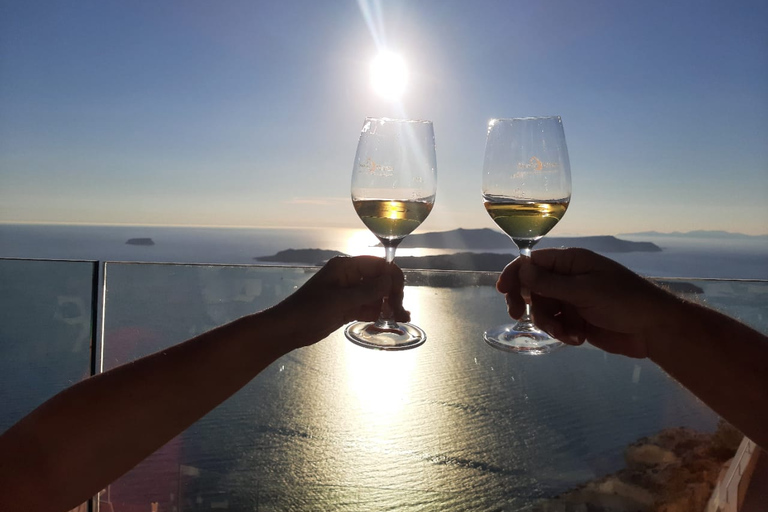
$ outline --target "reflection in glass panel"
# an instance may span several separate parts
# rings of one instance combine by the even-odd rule
[[[300,269],[175,265],[108,263],[106,267],[106,294],[104,327],[103,370],[109,369],[175,344],[227,322],[273,305],[297,288],[313,273],[314,269]],[[222,444],[221,433],[228,431],[227,403],[197,424],[208,425],[213,421],[212,429],[200,432],[197,425],[159,450],[110,487],[99,499],[116,507],[149,507],[151,503],[158,503],[161,510],[178,505],[180,495],[183,510],[207,509],[212,504],[230,500],[228,491],[221,495],[220,484],[237,452]]]
[[[650,362],[614,356],[590,347],[566,348],[544,358],[521,357],[495,351],[481,340],[483,327],[505,320],[505,304],[494,288],[495,275],[469,272],[409,272],[406,306],[430,335],[426,344],[417,350],[385,353],[367,350],[346,342],[341,329],[319,344],[293,352],[269,367],[245,388],[110,488],[112,504],[144,506],[157,501],[161,509],[204,510],[216,507],[240,510],[513,510],[534,506],[576,487],[624,470],[626,447],[645,436],[653,436],[670,427],[685,427],[709,434],[715,430],[718,417]],[[104,359],[105,369],[172,344],[227,321],[277,303],[304,282],[315,270],[272,267],[219,267],[130,264],[108,264]],[[677,288],[715,306],[736,308],[729,312],[751,318],[767,305],[768,283],[685,281],[697,289]]]
[[[4,431],[36,407],[63,389],[90,375],[92,310],[92,293],[96,264],[91,262],[15,260],[0,260],[0,281],[2,288],[0,295],[0,432]]]

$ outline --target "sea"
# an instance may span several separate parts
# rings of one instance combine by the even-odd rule
[[[586,345],[532,358],[500,352],[482,342],[483,329],[508,321],[503,300],[493,288],[491,274],[432,271],[409,273],[404,303],[429,338],[421,348],[400,352],[370,351],[347,342],[341,329],[316,345],[292,352],[269,367],[243,389],[101,493],[98,501],[116,511],[161,510],[206,510],[475,511],[540,510],[550,498],[624,468],[624,450],[630,444],[672,426],[713,432],[720,418],[651,362],[612,355]],[[255,258],[290,248],[321,248],[352,254],[379,254],[367,232],[353,229],[271,229],[26,225],[0,225],[0,346],[0,432],[44,400],[91,373],[90,307],[93,265],[76,260],[119,262],[107,264],[102,344],[97,349],[97,366],[105,370],[177,343],[220,324],[279,302],[312,276],[313,269],[277,265],[257,266]],[[650,277],[683,278],[701,290],[694,297],[768,331],[768,266],[768,242],[759,238],[720,240],[646,236],[622,238],[654,242],[663,249],[660,253],[607,254],[634,270]],[[410,249],[403,255],[431,255],[442,251]],[[153,245],[125,244],[136,238],[152,239]]]

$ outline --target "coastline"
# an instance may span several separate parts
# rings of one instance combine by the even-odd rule
[[[705,509],[725,465],[735,454],[744,435],[721,419],[714,433],[701,433],[686,427],[667,428],[652,436],[642,438],[629,445],[625,451],[626,467],[616,472],[588,482],[574,489],[536,505],[533,510],[537,512],[564,512],[572,510],[589,510],[595,512],[632,511],[643,512],[659,511],[668,512],[686,512]]]

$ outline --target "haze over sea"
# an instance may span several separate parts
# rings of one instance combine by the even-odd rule
[[[506,320],[505,304],[491,285],[478,285],[469,274],[461,274],[462,286],[407,286],[405,303],[430,339],[417,350],[394,353],[370,351],[348,343],[340,330],[315,346],[295,351],[269,367],[246,387],[112,486],[108,496],[117,510],[146,510],[153,501],[168,511],[181,500],[186,511],[226,505],[230,510],[328,510],[369,511],[476,510],[480,511],[521,510],[624,467],[624,447],[638,439],[678,425],[712,432],[718,417],[649,361],[610,355],[591,347],[567,348],[544,357],[519,357],[497,351],[481,342],[483,329]],[[306,280],[309,274],[302,269],[204,266],[116,265],[109,268],[103,355],[105,370],[174,344],[237,317],[273,305]],[[248,229],[0,224],[1,257],[158,262],[255,264],[254,258],[289,248],[333,249],[350,254],[380,254],[363,229]],[[90,325],[88,311],[77,311],[72,280],[55,265],[31,273],[5,272],[6,262],[0,262],[3,284],[13,292],[0,295],[0,309],[9,316],[0,324],[0,432],[54,392],[87,375]],[[764,238],[709,239],[647,235],[620,238],[655,242],[663,252],[609,254],[637,271],[659,277],[718,277],[736,279],[768,279],[768,245]],[[701,281],[707,298],[744,299],[740,310],[761,320],[767,287],[752,283],[729,287],[716,284],[713,296]],[[403,248],[402,255],[417,256],[448,251]],[[151,238],[154,245],[125,244],[135,238]],[[41,336],[36,329],[47,321],[52,327]],[[72,347],[71,334],[81,334],[81,344]],[[85,275],[85,297],[88,301],[90,281]]]

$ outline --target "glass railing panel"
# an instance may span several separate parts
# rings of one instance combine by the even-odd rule
[[[292,352],[265,370],[248,385],[114,485],[102,499],[116,505],[142,507],[156,501],[162,509],[207,510],[215,504],[239,510],[515,510],[534,507],[569,490],[624,469],[626,447],[638,440],[674,426],[711,434],[719,418],[651,362],[610,355],[592,347],[566,348],[544,357],[523,357],[500,352],[486,345],[480,336],[486,327],[507,321],[505,304],[493,286],[496,275],[471,272],[410,272],[404,300],[416,323],[428,332],[428,342],[416,350],[388,353],[366,350],[347,342],[340,330],[316,345]],[[316,269],[261,267],[108,264],[104,359],[106,369],[179,342],[222,323],[276,304],[308,279]],[[761,320],[759,309],[767,311],[768,284],[685,280],[671,286],[735,315]]]
[[[89,376],[91,368],[92,305],[97,267],[95,262],[24,260],[1,259],[0,264],[0,282],[2,286],[0,296],[0,432],[4,431],[39,405],[66,387]]]
[[[768,281],[760,280],[683,279],[664,279],[658,281],[664,284],[670,284],[673,290],[677,289],[685,296],[691,300],[699,301],[712,308],[723,312],[743,322],[764,333],[768,332]]]
[[[287,269],[278,267],[212,266],[106,263],[105,275],[106,282],[103,357],[103,369],[107,370],[176,344],[224,323],[275,304],[305,282],[315,269]],[[250,501],[251,491],[248,485],[233,493],[226,484],[237,470],[239,435],[228,426],[230,422],[245,427],[258,409],[252,408],[253,393],[260,394],[264,390],[272,396],[279,395],[280,387],[266,376],[256,380],[245,390],[152,455],[102,493],[100,500],[115,507],[145,507],[158,502],[162,508],[183,505],[183,510],[195,510],[207,503]]]

